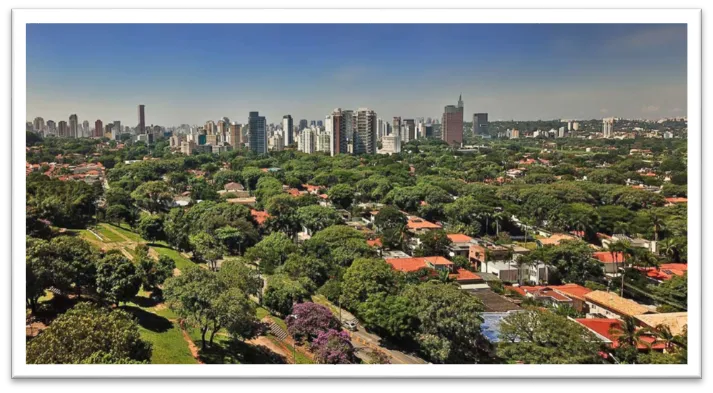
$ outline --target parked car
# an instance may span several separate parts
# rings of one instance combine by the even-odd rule
[[[343,323],[344,327],[346,327],[348,330],[355,331],[357,330],[357,321],[353,319],[349,320],[345,320]]]

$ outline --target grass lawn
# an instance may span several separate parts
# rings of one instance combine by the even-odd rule
[[[96,232],[103,238],[105,242],[109,243],[110,242],[120,242],[125,241],[122,237],[113,232],[109,229],[107,228],[106,224],[100,224],[97,228]]]
[[[198,266],[198,265],[189,259],[185,257],[179,252],[164,245],[155,243],[152,243],[151,246],[154,250],[161,255],[167,256],[173,259],[176,263],[176,267],[180,270],[184,270],[188,268]]]
[[[269,311],[262,307],[259,307],[259,305],[256,309],[256,313],[258,320],[261,320],[266,316],[270,315]]]
[[[125,228],[123,223],[121,226],[117,226],[112,224],[103,223],[99,225],[105,226],[104,225],[110,226],[113,229],[122,234],[134,242],[139,243],[145,242],[141,237],[141,236],[134,232],[130,230],[128,226]]]
[[[178,324],[170,321],[166,318],[152,313],[144,309],[133,306],[121,307],[135,316],[138,320],[141,337],[152,344],[152,349],[151,364],[197,364],[198,362],[193,357],[188,347],[188,343],[184,339],[182,333]]]

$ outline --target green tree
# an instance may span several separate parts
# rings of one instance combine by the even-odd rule
[[[218,229],[215,233],[216,237],[222,244],[229,254],[236,255],[241,255],[247,248],[256,244],[259,238],[259,234],[252,224],[240,219],[237,223],[241,227],[226,226]]]
[[[334,209],[317,205],[311,205],[307,206],[301,207],[297,210],[297,218],[303,227],[304,226],[311,234],[333,225],[343,224],[343,220],[339,214]]]
[[[141,236],[145,239],[151,241],[165,240],[164,225],[164,220],[162,216],[156,215],[145,215],[139,220],[138,227],[138,231]]]
[[[137,323],[133,319],[131,315],[122,310],[111,310],[97,307],[88,303],[80,303],[54,320],[41,334],[27,343],[26,362],[30,364],[69,364],[92,363],[115,363],[117,359],[123,363],[136,362],[147,363],[151,354],[151,344],[142,340]]]
[[[267,287],[265,291],[265,295],[263,301],[265,306],[283,316],[289,315],[292,310],[293,304],[301,302],[309,296],[308,292],[298,281],[290,279],[287,275],[281,274],[276,274],[269,277],[267,281]]]
[[[226,253],[226,250],[220,241],[206,233],[200,233],[190,237],[190,243],[193,251],[193,255],[197,260],[202,261],[208,264],[209,268],[213,271],[217,271],[217,261],[223,257]]]
[[[510,363],[521,362],[528,364],[592,364],[603,363],[599,354],[600,348],[599,340],[584,327],[564,317],[551,312],[538,309],[528,309],[508,316],[501,321],[498,355]]]
[[[149,291],[155,290],[159,286],[163,284],[165,280],[172,276],[175,268],[175,261],[171,258],[162,254],[157,261],[150,257],[143,257],[139,259],[138,264],[144,290]]]
[[[247,250],[245,256],[249,261],[257,261],[261,272],[265,274],[271,274],[275,269],[283,264],[289,255],[297,250],[296,245],[284,234],[280,232],[275,232],[264,238],[254,246]]]
[[[231,259],[226,259],[222,264],[217,276],[224,284],[228,288],[237,288],[249,295],[258,295],[262,288],[263,282],[255,268],[251,266],[242,258],[235,258]]]
[[[96,282],[98,296],[117,304],[131,300],[138,292],[141,286],[142,282],[141,272],[137,271],[136,266],[121,254],[108,254],[98,261],[97,267]]]
[[[367,300],[368,297],[380,293],[391,293],[395,290],[396,276],[390,265],[386,263],[383,259],[361,258],[355,260],[349,268],[345,271],[342,281],[342,303],[346,308],[356,310],[359,304]]]
[[[397,229],[401,230],[407,223],[407,219],[405,215],[399,210],[391,206],[385,206],[380,209],[374,219],[374,223],[375,227],[382,231],[389,229]]]
[[[173,196],[168,184],[162,181],[150,181],[142,184],[131,193],[131,197],[137,205],[153,213],[167,210],[173,200]]]
[[[327,194],[331,202],[338,208],[344,209],[348,209],[351,205],[354,198],[354,189],[350,186],[346,184],[337,184],[329,189]]]
[[[418,236],[420,243],[418,247],[415,251],[415,256],[438,256],[449,257],[449,248],[453,242],[448,237],[445,231],[441,230],[431,230],[433,231],[428,231]]]

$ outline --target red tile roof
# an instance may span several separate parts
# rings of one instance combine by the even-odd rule
[[[649,277],[658,280],[663,281],[671,279],[674,276],[683,276],[687,271],[687,264],[677,263],[670,263],[666,264],[662,264],[657,268],[653,267],[647,268],[643,268],[639,267],[637,269],[645,273]]]
[[[562,301],[567,302],[572,300],[570,298],[555,291],[553,287],[545,286],[522,286],[518,287],[514,287],[508,288],[524,296],[531,294],[537,297],[550,297],[558,301]]]
[[[615,263],[614,256],[616,256],[616,263],[623,263],[624,259],[623,253],[619,252],[616,252],[613,254],[607,251],[602,251],[598,252],[594,252],[592,257],[602,263]]]
[[[550,287],[560,292],[565,293],[569,297],[584,301],[584,295],[593,291],[590,289],[574,283],[564,284],[565,285],[554,286]]]
[[[617,348],[619,345],[617,335],[611,332],[612,329],[621,329],[621,321],[616,319],[602,318],[581,318],[575,320],[579,323],[594,332],[610,340],[612,348]],[[655,343],[655,337],[646,335],[642,335],[641,340],[642,342],[637,345],[637,348],[641,350],[650,349],[664,349],[665,345],[664,343]]]
[[[466,269],[462,268],[458,268],[456,274],[453,275],[458,282],[463,281],[482,280],[482,278],[478,275]]]
[[[291,195],[297,197],[299,197],[301,194],[299,190],[295,188],[290,188],[286,191]]]
[[[473,241],[473,238],[469,236],[462,234],[448,234],[447,237],[454,243],[467,243]]]
[[[367,240],[367,244],[372,247],[381,247],[383,246],[382,242],[380,238],[375,238],[377,239]]]
[[[404,272],[412,272],[422,268],[428,268],[429,264],[439,266],[453,266],[453,263],[444,257],[436,256],[430,257],[402,258],[386,258],[386,262],[390,264],[394,270],[398,270]]]
[[[430,222],[419,217],[413,216],[408,216],[407,229],[440,229],[441,227],[440,225]]]

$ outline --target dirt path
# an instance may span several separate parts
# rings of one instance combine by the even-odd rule
[[[184,340],[187,342],[190,351],[192,355],[197,361],[200,364],[204,364],[199,355],[199,351],[197,347],[185,329],[182,321],[181,321],[179,322],[178,322],[182,332]],[[176,320],[171,320],[174,321]]]
[[[285,357],[289,363],[293,364],[292,353],[285,348],[277,345],[272,341],[268,338],[264,336],[257,336],[259,337],[246,341],[246,342],[253,345],[260,345],[266,347],[271,351]]]

